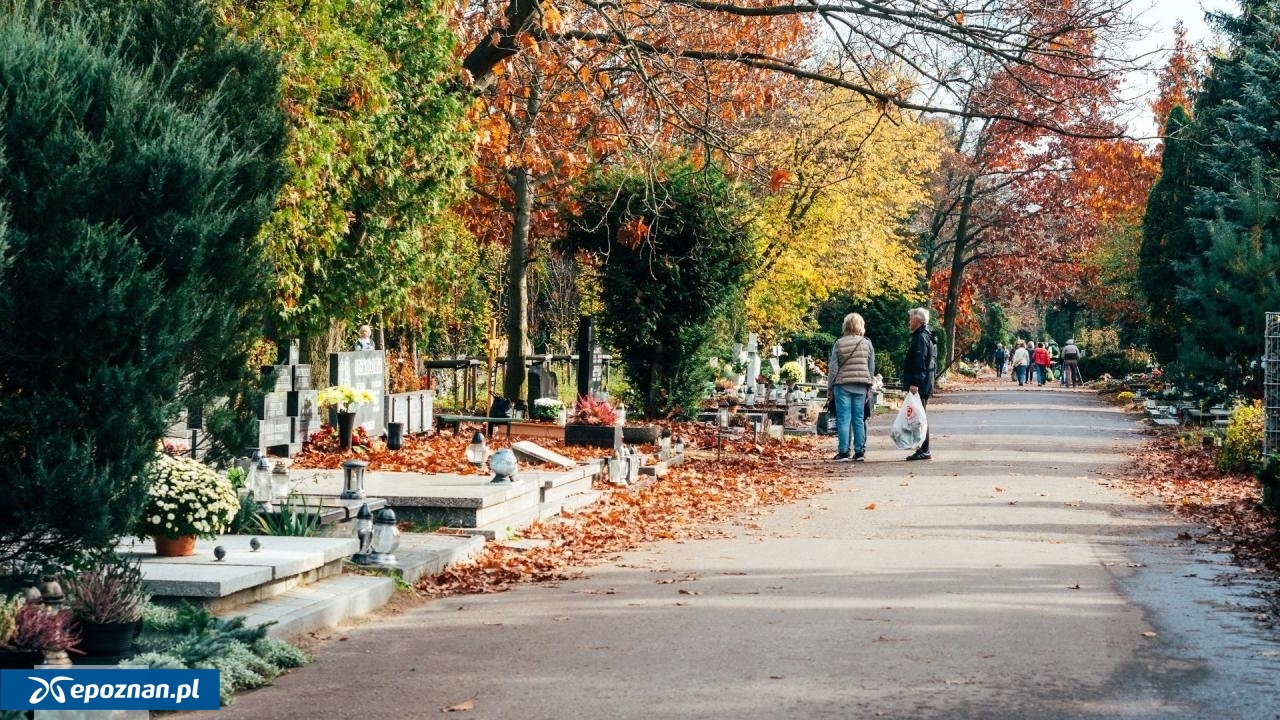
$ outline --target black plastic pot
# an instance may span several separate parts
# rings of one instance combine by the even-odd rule
[[[403,443],[404,423],[400,422],[389,422],[387,425],[387,436],[386,440],[388,449],[393,451],[401,449]]]

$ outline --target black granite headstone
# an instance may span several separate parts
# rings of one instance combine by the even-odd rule
[[[531,407],[535,400],[543,398],[558,398],[558,383],[556,375],[544,364],[538,364],[530,367],[528,371],[528,403]]]
[[[596,363],[594,358],[595,338],[592,318],[582,315],[579,320],[576,348],[578,359],[576,378],[576,391],[578,397],[591,395],[591,387],[592,373]]]
[[[359,405],[353,408],[356,413],[355,424],[364,426],[371,435],[381,434],[384,427],[385,363],[384,352],[380,350],[330,353],[329,385],[345,385],[358,390],[368,390],[374,398],[372,402]]]

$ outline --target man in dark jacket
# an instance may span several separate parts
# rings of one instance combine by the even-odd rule
[[[906,356],[903,364],[902,379],[909,392],[919,394],[923,406],[927,407],[928,400],[932,393],[934,376],[936,372],[936,338],[928,328],[929,312],[927,308],[918,307],[909,310],[909,326],[912,334]],[[906,458],[910,461],[923,460],[931,460],[929,433],[927,428],[924,441],[916,452]]]

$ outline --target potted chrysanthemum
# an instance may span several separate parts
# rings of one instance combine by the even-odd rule
[[[336,415],[340,450],[345,451],[351,450],[352,436],[356,414],[353,407],[373,401],[373,394],[367,390],[360,390],[344,385],[337,385],[327,387],[319,391],[317,397],[317,404],[322,408],[332,409]]]
[[[157,555],[182,556],[195,554],[195,538],[214,538],[228,527],[238,511],[240,504],[236,490],[226,476],[196,460],[186,457],[158,454],[145,471],[149,484],[149,501],[136,530],[138,537],[151,536],[155,538]]]

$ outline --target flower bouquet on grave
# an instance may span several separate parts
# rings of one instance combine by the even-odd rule
[[[345,385],[337,385],[327,387],[319,391],[317,397],[317,403],[320,408],[332,408],[339,413],[353,412],[353,407],[374,401],[372,393],[366,390],[358,390]]]
[[[152,536],[174,538],[190,536],[212,539],[227,528],[240,508],[238,495],[232,483],[225,475],[194,459],[160,453],[156,455],[143,474],[149,484],[147,505],[135,531],[138,537]]]
[[[552,398],[539,398],[534,401],[530,414],[532,419],[544,421],[557,422],[559,415],[564,409],[564,403],[558,399]]]

